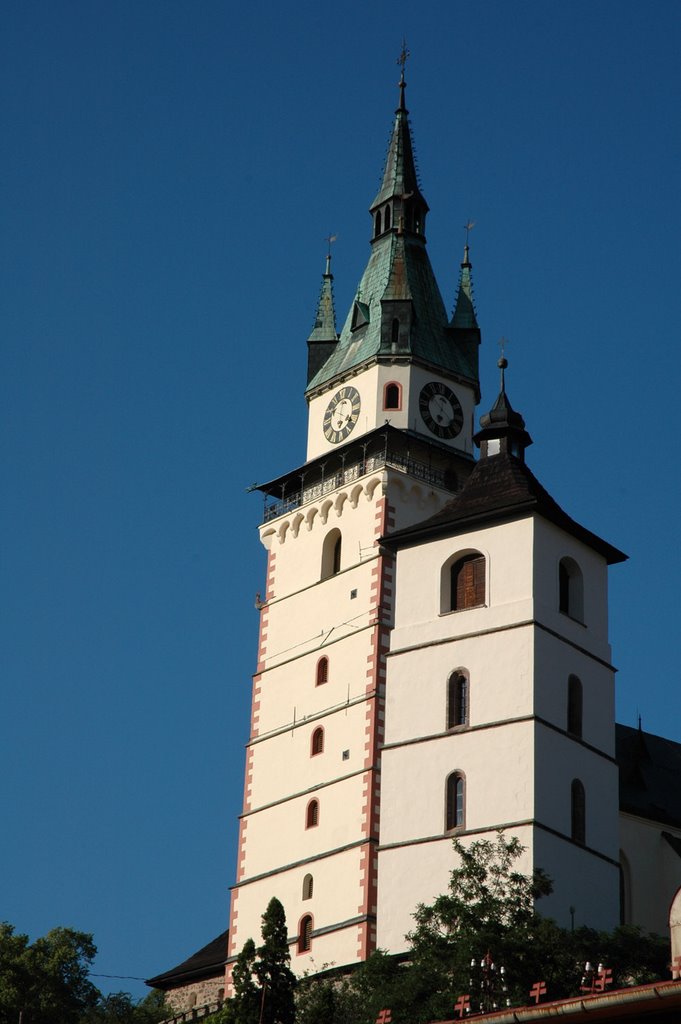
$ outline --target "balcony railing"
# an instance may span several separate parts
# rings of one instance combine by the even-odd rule
[[[281,499],[265,505],[264,522],[268,522],[316,500],[339,487],[350,483],[366,475],[388,466],[397,469],[422,482],[452,492],[457,490],[456,474],[433,468],[427,464],[414,459],[403,453],[386,450],[378,454],[369,455],[351,463],[308,486],[302,485],[300,489],[283,495]]]

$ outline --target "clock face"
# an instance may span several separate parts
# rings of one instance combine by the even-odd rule
[[[419,411],[424,422],[430,431],[438,437],[444,439],[451,439],[457,436],[462,429],[464,418],[462,407],[458,399],[452,390],[441,382],[433,381],[428,383],[422,388],[419,398]]]
[[[336,444],[346,439],[354,428],[358,420],[361,405],[359,392],[353,387],[344,387],[337,392],[330,401],[324,414],[323,425],[324,434],[329,442]]]

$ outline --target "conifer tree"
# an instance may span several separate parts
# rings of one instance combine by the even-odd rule
[[[263,943],[258,950],[258,958],[253,967],[261,987],[261,1024],[293,1024],[295,1013],[294,994],[296,979],[290,968],[290,957],[285,914],[283,906],[277,898],[272,897],[262,918],[262,937]]]
[[[258,1024],[260,1009],[260,993],[254,978],[254,972],[256,953],[255,942],[249,937],[237,958],[233,968],[232,979],[234,993],[230,1008],[230,1019],[237,1024]]]

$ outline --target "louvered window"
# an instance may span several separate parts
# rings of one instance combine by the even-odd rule
[[[451,569],[451,610],[458,610],[480,606],[485,604],[485,557],[477,553],[472,553],[455,562]]]
[[[312,918],[310,915],[306,915],[301,921],[299,934],[298,949],[299,953],[309,951],[311,946],[312,922]]]

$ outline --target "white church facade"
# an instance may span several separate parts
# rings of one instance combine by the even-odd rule
[[[473,299],[468,245],[448,316],[427,255],[425,229],[428,208],[416,176],[403,77],[381,187],[370,209],[372,229],[370,256],[342,330],[337,334],[329,258],[308,350],[308,441],[306,462],[261,487],[269,499],[259,534],[267,553],[266,585],[260,596],[260,629],[235,880],[228,933],[152,983],[176,992],[176,1005],[198,984],[229,992],[230,966],[247,938],[258,938],[262,913],[273,895],[283,903],[289,924],[292,967],[299,974],[328,965],[353,965],[379,948],[403,953],[414,907],[444,891],[454,862],[452,836],[468,842],[505,830],[525,846],[522,870],[545,869],[555,888],[539,909],[559,921],[609,929],[624,921],[666,931],[670,902],[681,884],[681,745],[615,724],[615,677],[608,635],[608,568],[627,556],[570,518],[535,479],[525,459],[532,438],[507,397],[503,356],[499,395],[477,430],[479,329]]]

